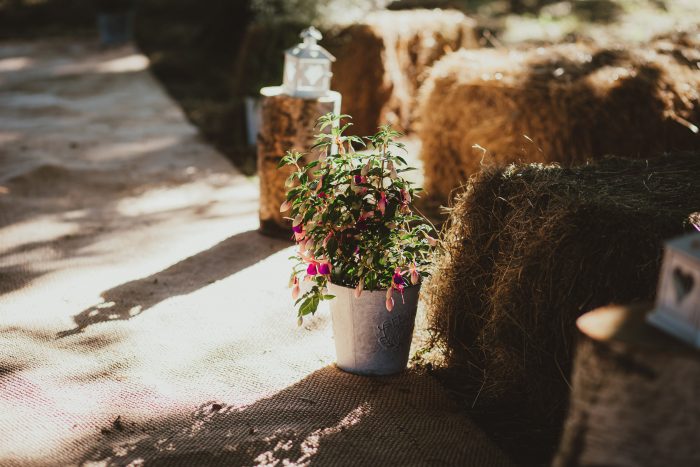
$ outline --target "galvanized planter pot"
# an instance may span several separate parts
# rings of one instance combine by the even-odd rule
[[[359,298],[354,297],[354,289],[329,283],[329,293],[336,296],[330,303],[337,358],[337,366],[344,371],[361,375],[388,375],[402,372],[407,365],[413,333],[420,285],[405,288],[403,301],[398,293],[394,292],[395,305],[391,313],[385,308],[386,291],[363,291]]]

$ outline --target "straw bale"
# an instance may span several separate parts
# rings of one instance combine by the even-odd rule
[[[415,118],[415,103],[417,92],[425,78],[427,69],[447,52],[463,48],[476,48],[477,44],[474,21],[457,10],[436,10],[417,9],[406,11],[383,11],[372,13],[361,23],[351,25],[336,33],[328,42],[329,49],[338,57],[333,66],[332,87],[343,95],[343,112],[353,116],[355,123],[353,130],[359,134],[370,134],[375,132],[378,125],[388,122],[403,130],[409,130]]]
[[[652,40],[653,47],[658,53],[670,55],[680,64],[695,70],[700,69],[700,26],[696,25],[694,28],[684,29],[672,32],[658,36]]]
[[[566,408],[576,318],[584,312],[609,303],[626,303],[639,299],[653,299],[664,240],[693,229],[687,217],[700,206],[700,151],[665,155],[647,160],[608,158],[579,168],[562,168],[557,165],[529,164],[487,169],[473,177],[451,211],[444,242],[445,250],[436,261],[432,282],[426,285],[427,312],[439,346],[445,350],[446,374],[460,384],[456,389],[476,411],[507,414],[508,420],[523,420],[524,436],[554,445]]]
[[[513,162],[557,162],[567,166],[611,154],[623,157],[646,158],[665,151],[700,149],[700,138],[696,125],[700,125],[700,69],[682,65],[670,56],[652,50],[598,49],[591,45],[565,44],[519,51],[497,49],[473,51],[459,51],[448,55],[435,64],[421,91],[419,110],[421,117],[419,133],[423,143],[422,152],[428,194],[444,202],[454,188],[458,187],[483,166],[502,165]]]

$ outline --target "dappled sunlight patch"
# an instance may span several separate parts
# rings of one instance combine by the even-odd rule
[[[95,71],[99,73],[120,73],[141,71],[146,69],[149,67],[150,63],[149,59],[145,56],[141,54],[133,54],[128,56],[114,59],[101,63],[96,67]]]
[[[371,409],[367,403],[365,403],[354,409],[335,425],[327,428],[317,430],[310,434],[301,444],[302,457],[298,459],[298,465],[305,465],[309,463],[311,459],[318,451],[325,436],[335,435],[361,422],[369,414]]]
[[[34,59],[27,57],[10,57],[8,58],[0,59],[0,73],[21,71],[22,70],[28,68],[33,65]]]
[[[207,178],[196,182],[170,187],[161,187],[149,190],[137,196],[125,197],[118,201],[115,209],[121,215],[130,217],[147,215],[182,209],[192,210],[196,214],[208,214],[225,210],[228,216],[254,214],[257,210],[257,192],[246,187],[236,187],[220,188],[211,185]]]
[[[35,243],[49,242],[64,236],[77,233],[78,229],[78,225],[72,222],[67,222],[59,217],[54,215],[37,216],[29,220],[13,224],[0,228],[0,238],[2,238],[2,249],[0,249],[0,264],[4,264],[3,252],[6,254],[16,248],[26,244]]]
[[[172,147],[178,144],[179,138],[175,136],[160,136],[162,137],[142,138],[137,141],[126,141],[110,143],[104,143],[90,150],[85,152],[85,158],[94,161],[107,161],[132,160],[151,153],[164,150]]]
[[[139,53],[131,46],[126,46],[114,49],[105,49],[96,54],[88,55],[81,59],[49,62],[50,72],[53,76],[66,76],[82,74],[109,74],[136,73],[144,71],[148,69],[150,65],[150,60],[145,56]]]

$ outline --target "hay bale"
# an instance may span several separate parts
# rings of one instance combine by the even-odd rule
[[[511,162],[558,162],[567,166],[611,154],[623,157],[646,158],[665,151],[700,149],[700,135],[693,131],[700,122],[700,70],[680,65],[670,57],[651,50],[634,51],[602,49],[580,44],[568,44],[523,51],[494,50],[460,51],[448,55],[435,64],[422,89],[419,108],[421,119],[419,134],[423,142],[422,157],[425,169],[425,187],[429,195],[443,201],[447,200],[451,191],[462,184],[483,165],[504,165]]]
[[[694,28],[686,29],[672,32],[655,37],[652,41],[652,45],[655,51],[661,54],[669,55],[681,65],[691,68],[693,70],[698,70],[700,67],[700,26],[695,26]]]
[[[382,11],[369,14],[363,22],[346,27],[329,39],[328,48],[338,57],[333,66],[332,88],[343,94],[343,112],[352,115],[356,126],[352,129],[359,134],[372,134],[380,124],[390,123],[403,130],[410,129],[414,119],[415,97],[424,79],[426,70],[449,50],[477,47],[475,22],[459,11],[418,9],[407,11]]]
[[[573,168],[536,164],[487,169],[472,178],[465,193],[458,198],[447,225],[444,254],[437,259],[432,282],[426,286],[427,312],[438,343],[446,349],[447,377],[457,377],[466,401],[482,412],[504,414],[510,422],[522,419],[522,436],[554,448],[568,400],[568,385],[576,318],[588,310],[614,302],[623,304],[638,299],[653,299],[664,240],[692,229],[687,216],[700,207],[700,152],[670,154],[649,160],[604,159],[595,164]]]

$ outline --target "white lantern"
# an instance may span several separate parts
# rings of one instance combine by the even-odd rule
[[[318,98],[326,95],[330,89],[331,64],[336,58],[316,43],[323,37],[315,27],[309,27],[300,34],[303,42],[289,49],[285,53],[283,88],[286,93],[292,96],[304,98]]]
[[[650,323],[675,336],[695,346],[700,348],[700,234],[692,234],[667,241],[660,278],[655,309],[647,318]]]

